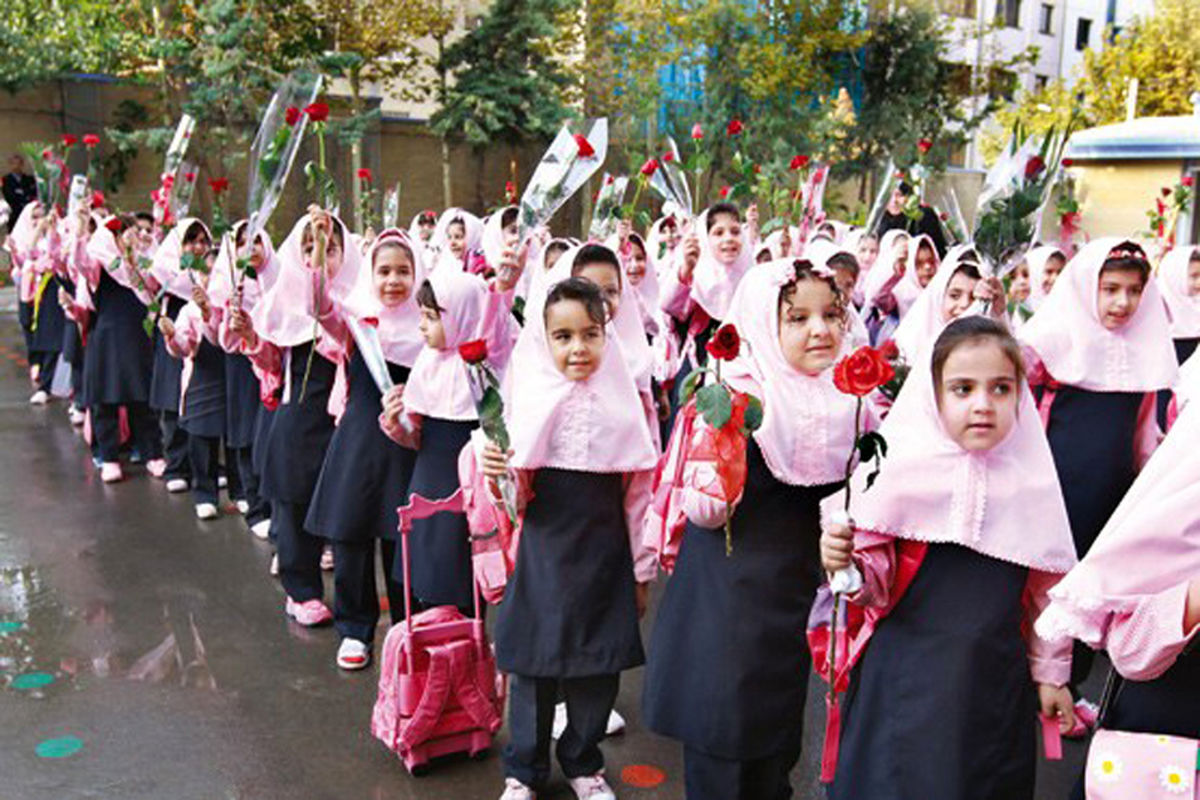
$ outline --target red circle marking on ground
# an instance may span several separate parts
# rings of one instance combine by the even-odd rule
[[[637,788],[651,788],[661,785],[666,779],[666,773],[661,769],[651,765],[631,765],[624,768],[621,773],[621,779],[625,784]]]

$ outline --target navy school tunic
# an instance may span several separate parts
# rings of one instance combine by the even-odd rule
[[[805,636],[808,617],[821,577],[819,500],[837,490],[838,485],[803,487],[781,483],[770,471],[752,438],[747,453],[748,473],[744,495],[733,516],[733,553],[727,557],[724,528],[704,529],[689,522],[655,622],[648,659],[643,702],[647,727],[703,752],[731,760],[763,759],[796,747],[802,732],[810,662]]]
[[[151,382],[149,403],[152,409],[162,412],[177,413],[179,409],[182,380],[182,360],[171,356],[167,350],[160,331],[156,327],[153,331],[153,373]],[[174,322],[187,302],[176,296],[167,294],[163,299],[166,315]]]
[[[225,371],[225,427],[226,447],[233,449],[242,449],[253,446],[261,402],[259,382],[247,357],[239,353],[226,353],[224,361]]]
[[[57,277],[52,276],[42,293],[37,310],[36,327],[31,331],[30,350],[36,353],[53,353],[60,352],[62,348],[66,318],[63,310],[58,301],[58,289],[60,285]]]
[[[309,504],[334,428],[334,421],[327,408],[336,373],[336,366],[318,352],[313,355],[307,386],[302,385],[312,341],[282,350],[285,367],[290,364],[290,392],[286,402],[280,404],[271,420],[263,449],[260,494],[271,500],[295,504]],[[305,395],[300,399],[303,387]]]
[[[889,616],[881,621],[853,673],[843,708],[843,730],[836,778],[827,794],[833,800],[1032,800],[1036,765],[1036,693],[1021,632],[1023,594],[1029,569],[979,554],[956,544],[931,544],[912,585]]]
[[[473,577],[469,531],[465,515],[443,512],[422,520],[414,520],[410,536],[411,584],[413,595],[426,605],[454,605],[465,611],[473,607]],[[409,486],[409,496],[416,494],[429,500],[444,499],[454,494],[460,487],[457,463],[460,452],[469,441],[471,433],[478,425],[477,421],[452,421],[425,416],[422,421],[421,440]],[[397,557],[393,578],[403,582],[403,561]]]
[[[1145,396],[1142,392],[1097,392],[1070,386],[1061,386],[1051,405],[1047,436],[1058,475],[1078,556],[1083,558],[1136,477],[1134,447],[1139,412]]]
[[[316,487],[305,528],[325,538],[340,541],[368,542],[379,538],[393,540],[398,538],[398,507],[407,503],[409,485],[417,452],[396,444],[383,433],[378,422],[382,407],[382,396],[359,351],[355,348],[350,362],[347,406],[331,441]],[[409,368],[389,363],[388,368],[393,381],[399,386],[407,380]]]
[[[1104,726],[1109,729],[1142,733],[1161,734],[1200,739],[1200,651],[1195,646],[1185,653],[1162,675],[1151,681],[1122,681]]]
[[[93,295],[95,311],[90,317],[87,344],[84,350],[84,384],[89,405],[143,403],[148,402],[153,364],[153,345],[143,326],[147,313],[146,307],[133,291],[123,286],[102,269],[97,289]]]
[[[190,434],[210,438],[220,438],[224,437],[226,416],[225,353],[202,336],[197,351],[192,360],[192,369],[183,405],[184,411],[180,419],[181,427]]]
[[[526,508],[515,568],[498,609],[495,633],[497,664],[503,672],[530,677],[582,677],[614,674],[644,664],[636,605],[633,564],[625,513],[623,476],[542,467],[533,474],[532,498]]]

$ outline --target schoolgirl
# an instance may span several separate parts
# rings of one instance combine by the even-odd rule
[[[322,540],[305,528],[305,520],[334,426],[334,418],[329,409],[338,366],[344,357],[348,332],[334,302],[347,296],[357,280],[360,258],[342,221],[316,209],[297,222],[279,251],[279,276],[249,314],[236,307],[230,309],[229,335],[241,339],[241,349],[250,359],[259,378],[263,401],[279,405],[267,433],[262,462],[261,493],[271,501],[271,532],[277,548],[279,576],[286,594],[285,613],[302,625],[311,627],[329,622],[333,616],[322,601],[324,587],[321,575]]]
[[[1141,247],[1118,238],[1104,238],[1086,244],[1069,263],[1037,313],[1018,333],[1030,351],[1031,381],[1040,395],[1040,409],[1066,505],[1078,557],[1084,557],[1161,436],[1155,420],[1155,392],[1172,386],[1178,371],[1165,308]],[[1088,675],[1092,661],[1091,651],[1076,647],[1072,679],[1075,687]],[[1095,708],[1086,703],[1080,715],[1086,725],[1094,720]]]
[[[1051,602],[1036,623],[1037,632],[1046,638],[1071,637],[1107,654],[1119,676],[1103,725],[1106,729],[1138,733],[1200,738],[1200,655],[1193,645],[1200,626],[1200,409],[1185,410],[1118,507],[1086,556],[1050,593]],[[1122,763],[1121,755],[1097,753],[1085,778],[1087,784],[1111,785],[1113,796],[1136,796],[1143,785],[1133,786],[1136,772],[1152,776],[1167,793],[1185,795],[1195,783],[1195,746],[1187,763],[1172,763],[1169,748],[1156,745],[1139,753],[1141,763]],[[1083,780],[1073,796],[1083,800]],[[1157,752],[1162,761],[1152,761]]]
[[[59,287],[56,293],[60,307],[66,312],[76,294],[86,294],[86,279],[83,275],[80,260],[86,258],[86,246],[89,238],[108,215],[84,208],[72,219],[63,221],[69,245],[65,248],[62,269],[58,276]],[[88,406],[83,378],[84,348],[81,325],[69,320],[64,326],[61,359],[70,366],[71,401],[68,411],[70,421],[73,426],[82,426],[86,419],[85,410]]]
[[[424,343],[412,367],[407,384],[386,394],[380,424],[390,438],[417,451],[408,493],[432,500],[452,496],[460,487],[457,459],[479,422],[467,368],[458,348],[467,343],[485,341],[490,365],[498,374],[502,374],[515,337],[515,323],[509,312],[504,293],[491,291],[482,278],[459,271],[438,269],[420,284],[416,296],[420,314],[419,329]],[[411,565],[411,593],[418,608],[452,604],[469,614],[473,608],[473,580],[469,534],[465,515],[442,513],[413,522],[410,541]],[[394,579],[403,580],[402,563],[395,563]]]
[[[657,218],[652,225],[647,235],[646,240],[649,262],[660,282],[663,280],[665,270],[669,269],[674,263],[678,247],[682,239],[682,234],[678,220],[672,215]]]
[[[36,389],[28,401],[35,405],[44,405],[50,401],[50,391],[64,336],[64,311],[56,301],[57,287],[54,274],[60,269],[63,256],[56,214],[48,213],[40,201],[32,201],[23,209],[10,235],[13,260],[20,269],[19,295],[27,310],[25,324],[28,361]]]
[[[262,540],[269,537],[270,503],[261,493],[261,458],[273,413],[260,400],[260,384],[249,359],[238,349],[238,341],[229,337],[230,308],[235,306],[247,312],[251,312],[278,275],[279,265],[272,243],[265,232],[260,231],[249,253],[249,266],[252,272],[243,277],[237,271],[238,254],[245,248],[245,239],[248,234],[246,221],[239,221],[224,239],[212,271],[207,290],[218,318],[219,344],[225,352],[226,417],[225,422],[226,469],[229,479],[229,492],[252,532]]]
[[[1200,247],[1175,247],[1162,259],[1157,276],[1157,282],[1167,307],[1167,312],[1170,323],[1170,331],[1179,365],[1183,363],[1195,352],[1200,341]]]
[[[183,361],[168,352],[160,330],[154,333],[154,365],[151,383],[150,407],[159,414],[167,466],[164,476],[168,492],[186,492],[192,479],[187,434],[179,424]],[[155,250],[149,271],[152,281],[162,292],[163,315],[174,322],[186,303],[190,300],[196,272],[190,265],[207,259],[211,248],[211,237],[206,226],[195,218],[183,218]]]
[[[339,668],[350,670],[364,669],[370,662],[371,648],[381,608],[376,588],[376,540],[383,565],[390,611],[394,622],[403,614],[404,598],[400,583],[393,575],[398,522],[397,509],[409,501],[409,484],[417,453],[388,439],[378,425],[382,407],[381,377],[372,371],[386,369],[391,384],[402,388],[424,343],[418,330],[420,314],[413,294],[425,275],[409,236],[395,228],[381,231],[368,254],[354,289],[339,307],[355,335],[346,369],[348,386],[345,405],[317,480],[305,528],[333,543],[335,592],[334,624],[342,639],[336,658]]]
[[[484,475],[495,479],[514,469],[520,530],[513,572],[497,613],[495,636],[498,667],[510,676],[509,743],[504,752],[506,784],[501,800],[528,800],[549,780],[551,730],[559,690],[566,700],[567,724],[557,743],[557,757],[576,797],[586,800],[612,800],[615,796],[604,778],[604,757],[599,748],[619,689],[620,673],[644,663],[638,618],[644,612],[655,567],[651,553],[642,545],[639,524],[649,498],[650,480],[657,458],[645,417],[638,412],[637,389],[617,343],[604,330],[609,311],[601,290],[587,279],[569,278],[553,285],[544,299],[531,297],[527,322],[514,351],[506,415],[512,443],[511,457],[489,442],[482,463]]]
[[[715,432],[697,417],[693,434],[682,420],[674,431],[656,498],[671,498],[648,514],[645,536],[665,566],[674,565],[653,629],[643,696],[644,718],[649,729],[683,742],[687,800],[777,800],[792,796],[788,776],[800,755],[810,659],[802,635],[820,581],[818,501],[838,489],[854,442],[856,401],[834,389],[830,372],[845,338],[845,306],[831,276],[803,260],[788,259],[753,268],[742,281],[724,319],[736,326],[744,342],[735,360],[722,364],[722,374],[735,390],[760,398],[765,412],[763,423],[746,444],[744,489],[726,498],[710,455],[719,445]],[[726,553],[726,524],[732,532],[732,554]]]
[[[450,208],[443,212],[428,243],[431,274],[444,268],[457,271],[465,269],[468,255],[471,251],[478,250],[481,242],[483,226],[482,221],[476,216],[460,208]]]
[[[1035,709],[1059,719],[1060,730],[1073,725],[1072,701],[1067,689],[1070,646],[1024,635],[1047,602],[1046,592],[1075,562],[1073,543],[1050,452],[1024,379],[1020,348],[1001,323],[975,315],[953,321],[938,337],[930,357],[915,364],[881,431],[889,446],[879,479],[867,491],[869,464],[855,471],[849,512],[853,528],[827,520],[821,542],[823,564],[830,573],[856,566],[864,583],[848,600],[864,609],[865,621],[848,649],[859,656],[842,709],[843,726],[836,776],[828,791],[831,800],[933,797],[949,800],[1030,800],[1035,789]],[[841,508],[841,499],[830,498],[825,514]]]
[[[1030,287],[1028,304],[1035,312],[1049,294],[1067,262],[1067,257],[1059,247],[1048,245],[1041,245],[1030,250],[1027,254],[1025,260],[1029,270]]]
[[[886,232],[879,240],[878,255],[870,271],[866,273],[862,283],[863,301],[862,312],[873,342],[877,345],[892,338],[902,314],[892,290],[904,277],[908,269],[911,236],[901,229],[893,229]]]
[[[894,340],[902,355],[910,364],[927,359],[934,343],[946,325],[968,313],[980,302],[989,303],[989,313],[995,320],[1004,321],[1006,309],[1003,286],[995,277],[982,278],[977,253],[967,245],[956,245],[947,252],[946,259],[939,264],[937,273],[917,298],[896,330]]]

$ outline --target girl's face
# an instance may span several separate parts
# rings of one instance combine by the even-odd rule
[[[38,222],[45,217],[46,212],[40,202],[33,205],[33,209],[31,212],[31,217],[34,222]]]
[[[897,272],[903,271],[906,267],[908,258],[909,246],[907,238],[897,241],[893,248],[894,258],[894,267]]]
[[[929,284],[937,270],[936,254],[932,247],[923,242],[918,248],[915,260],[914,271],[917,282],[923,288]]]
[[[732,266],[741,254],[743,244],[741,224],[738,219],[730,214],[718,214],[711,222],[708,234],[710,245],[717,260],[725,266]]]
[[[1131,320],[1139,307],[1144,289],[1144,281],[1140,271],[1123,269],[1121,270],[1102,270],[1100,274],[1097,301],[1097,312],[1103,326],[1110,331],[1119,329]]]
[[[419,237],[422,242],[428,242],[431,238],[435,229],[436,225],[435,221],[426,219],[418,221],[418,233]]]
[[[1009,296],[1011,300],[1018,303],[1023,302],[1029,298],[1031,289],[1030,274],[1029,268],[1027,263],[1023,261],[1015,270],[1012,275],[1012,279],[1009,292]]]
[[[565,251],[557,247],[547,250],[544,260],[544,267],[546,272],[552,270]]]
[[[504,248],[515,251],[519,245],[520,239],[518,225],[518,220],[514,221],[502,229],[502,239]]]
[[[610,264],[604,263],[590,263],[575,271],[576,276],[585,279],[599,287],[609,308],[611,317],[615,317],[620,306],[621,292],[620,276],[618,270]]]
[[[183,245],[183,251],[191,254],[198,258],[202,258],[207,255],[210,249],[210,241],[207,235],[202,233]]]
[[[400,306],[411,296],[415,277],[412,260],[407,250],[401,247],[385,246],[376,251],[373,266],[374,287],[377,295],[385,307],[392,308]]]
[[[764,248],[758,254],[756,258],[756,264],[761,264],[770,262],[772,259],[772,254],[768,249]]]
[[[857,257],[861,270],[869,270],[874,263],[878,255],[878,241],[872,236],[864,236],[860,241],[857,252]]]
[[[665,224],[660,227],[662,241],[666,244],[668,251],[673,251],[677,246],[681,239],[681,234],[678,226],[674,224]]]
[[[852,272],[849,268],[834,268],[833,273],[834,280],[843,299],[847,302],[853,296],[853,292],[857,282],[857,275]]]
[[[1017,421],[1018,387],[1016,367],[995,339],[988,337],[964,342],[952,351],[944,363],[938,395],[939,414],[943,427],[953,441],[966,451],[986,451],[1001,443],[1009,434]]]
[[[339,272],[343,262],[343,252],[342,245],[335,236],[325,235],[325,267],[327,272],[331,277]],[[306,268],[316,271],[318,263],[318,255],[316,251],[316,235],[307,237],[303,240],[302,249]]]
[[[1188,292],[1189,296],[1195,296],[1200,294],[1200,258],[1195,258],[1188,261],[1187,282]]]
[[[639,285],[645,277],[647,264],[647,257],[645,249],[640,246],[635,242],[631,242],[631,256],[626,268],[626,274],[631,284],[635,287]]]
[[[781,298],[779,309],[779,341],[785,359],[791,367],[806,374],[815,375],[831,366],[840,349],[845,330],[844,313],[831,287],[823,280],[800,280],[791,294]]]
[[[577,300],[564,300],[547,307],[545,312],[548,346],[556,367],[569,381],[583,381],[596,372],[601,363],[605,342],[605,334],[603,325],[594,321],[588,314],[586,306]]]
[[[265,260],[265,248],[261,238],[257,238],[249,258],[251,267],[256,270],[260,269]],[[245,229],[243,228],[239,234],[235,242],[235,248],[239,256],[245,245]]]
[[[1048,294],[1053,287],[1058,277],[1065,266],[1065,262],[1060,256],[1051,256],[1046,262],[1043,269],[1042,286],[1043,294]]]
[[[962,315],[969,309],[972,303],[974,289],[978,281],[964,272],[957,272],[950,281],[943,297],[942,310],[942,321],[948,324]]]
[[[435,350],[442,350],[446,348],[446,338],[440,312],[434,309],[423,306],[420,309],[420,319],[418,327],[426,345]]]
[[[451,222],[447,227],[447,244],[452,254],[457,257],[461,258],[465,256],[466,248],[466,231],[464,222]]]

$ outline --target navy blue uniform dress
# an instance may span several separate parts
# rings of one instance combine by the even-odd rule
[[[664,593],[652,633],[643,700],[646,724],[651,730],[684,742],[688,798],[773,799],[791,797],[788,774],[799,757],[811,659],[804,639],[808,617],[821,577],[819,500],[837,490],[838,484],[813,487],[792,486],[779,481],[770,471],[752,438],[747,451],[747,479],[743,497],[732,518],[733,553],[727,556],[725,528],[706,529],[688,522],[675,568]]]
[[[179,412],[182,380],[182,360],[171,356],[167,350],[160,331],[153,330],[154,356],[149,402],[151,409],[158,412],[162,431],[162,444],[168,462],[165,477],[169,479],[190,479],[190,467],[186,433],[179,425]],[[172,321],[176,320],[186,301],[170,294],[163,297],[164,312]]]
[[[956,544],[931,544],[913,583],[890,615],[881,621],[852,674],[843,709],[843,729],[837,775],[827,794],[831,800],[1027,800],[1034,797],[1037,699],[1021,629],[1023,614],[1022,600],[1029,569],[979,554]]]
[[[39,365],[38,388],[49,392],[63,344],[65,324],[65,314],[58,301],[58,279],[52,276],[42,292],[36,316],[31,325],[29,344],[29,363]]]
[[[225,444],[230,497],[246,501],[250,508],[245,515],[247,523],[253,525],[270,517],[269,504],[261,497],[259,471],[254,467],[253,451],[260,412],[264,410],[261,404],[259,382],[247,357],[239,353],[225,353]]]
[[[225,352],[202,337],[192,362],[192,372],[189,379],[179,423],[186,433],[193,494],[197,503],[217,503],[218,489],[220,446],[225,433],[226,413]]]

